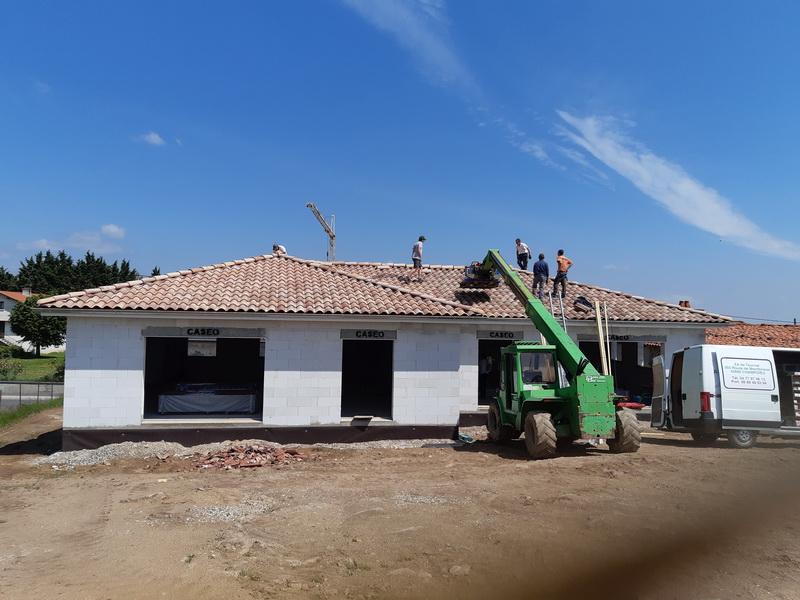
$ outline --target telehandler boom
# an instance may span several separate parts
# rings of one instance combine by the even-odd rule
[[[518,438],[524,431],[527,450],[535,458],[555,457],[557,441],[571,442],[578,439],[605,439],[611,452],[636,452],[640,447],[641,435],[635,414],[627,408],[618,407],[612,376],[599,373],[539,299],[535,297],[497,250],[489,250],[482,263],[475,263],[466,269],[466,277],[460,285],[465,288],[490,288],[499,286],[498,274],[522,304],[528,317],[546,341],[547,345],[532,341],[516,342],[502,349],[499,393],[490,404],[487,425],[490,439],[500,442]]]

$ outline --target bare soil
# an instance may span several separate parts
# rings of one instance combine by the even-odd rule
[[[687,436],[646,432],[640,452],[615,456],[603,447],[574,446],[551,460],[530,461],[520,440],[501,446],[481,441],[461,446],[402,449],[302,449],[310,458],[281,467],[270,466],[235,470],[201,469],[196,458],[117,459],[103,464],[67,469],[30,463],[32,458],[59,449],[60,413],[55,408],[0,431],[0,597],[6,599],[305,598],[560,598],[671,599],[800,598],[800,441],[763,438],[750,450],[729,449],[722,441],[710,448],[697,447]]]

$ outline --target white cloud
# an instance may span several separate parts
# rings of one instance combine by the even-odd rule
[[[154,146],[162,146],[167,144],[160,135],[152,131],[148,133],[140,135],[135,137],[134,140],[141,141]]]
[[[463,89],[472,93],[477,93],[478,89],[469,71],[465,68],[451,44],[448,31],[449,23],[445,15],[445,3],[441,0],[382,0],[378,2],[371,0],[340,0],[346,5],[375,27],[391,34],[403,46],[417,56],[427,71],[437,79],[445,83],[458,85]]]
[[[125,229],[114,225],[103,225],[100,232],[94,231],[83,231],[75,232],[62,239],[48,239],[44,238],[28,242],[23,242],[16,245],[17,250],[54,251],[66,250],[64,251],[79,250],[81,254],[90,251],[96,254],[114,254],[122,252],[122,247],[106,239],[107,237],[119,239],[123,238],[125,234]]]
[[[125,238],[125,229],[116,225],[111,224],[101,226],[101,232],[108,237],[119,239]]]
[[[629,181],[642,192],[659,203],[675,216],[685,222],[740,246],[763,253],[793,260],[800,260],[800,245],[776,238],[739,213],[728,199],[690,176],[678,165],[656,155],[644,146],[628,137],[621,129],[619,120],[608,117],[576,117],[564,111],[557,111],[558,115],[573,129],[562,127],[561,132],[568,139]]]

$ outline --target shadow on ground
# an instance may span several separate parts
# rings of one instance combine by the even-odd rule
[[[59,428],[52,431],[46,432],[33,439],[19,441],[10,443],[4,446],[0,447],[0,455],[50,455],[61,450],[62,444],[62,429]]]

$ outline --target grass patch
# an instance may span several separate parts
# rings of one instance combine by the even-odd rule
[[[63,398],[56,398],[50,401],[36,404],[24,404],[13,410],[6,412],[0,412],[0,428],[8,426],[29,416],[53,407],[63,406]]]
[[[57,352],[48,354],[38,358],[33,357],[29,358],[18,358],[6,359],[22,366],[22,371],[14,377],[18,381],[44,381],[51,380],[58,370],[63,370],[65,352]]]

